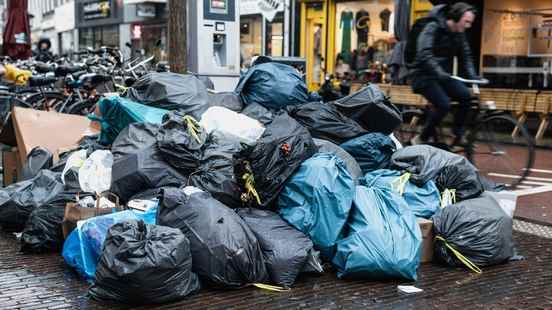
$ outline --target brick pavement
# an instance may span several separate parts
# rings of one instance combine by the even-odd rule
[[[401,281],[351,281],[337,280],[334,272],[328,272],[321,276],[303,276],[290,292],[274,293],[252,288],[227,291],[204,290],[178,303],[159,306],[159,309],[249,309],[253,308],[274,309],[327,309],[348,308],[367,309],[372,308],[387,309],[552,309],[552,240],[515,231],[514,235],[518,251],[528,259],[504,265],[484,268],[483,275],[474,275],[463,269],[455,269],[427,264],[422,266],[419,272],[419,279],[415,285],[425,291],[414,295],[406,295],[398,292],[396,287]],[[77,308],[94,309],[107,309],[124,308],[124,306],[98,303],[86,298],[87,286],[65,265],[60,255],[25,255],[17,253],[19,244],[13,235],[0,234],[0,309],[73,309]],[[142,307],[147,310],[153,307]]]

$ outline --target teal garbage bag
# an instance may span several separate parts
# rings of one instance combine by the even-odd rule
[[[101,131],[99,139],[100,143],[104,145],[111,145],[122,130],[132,123],[150,123],[161,124],[163,116],[169,111],[147,106],[130,100],[116,96],[104,98],[99,101],[100,116],[91,113],[88,117],[92,120],[100,122],[101,127]]]
[[[319,153],[302,163],[299,169],[287,182],[278,199],[279,213],[287,222],[310,237],[316,247],[321,253],[323,258],[331,260],[335,251],[335,245],[348,218],[354,194],[354,182],[347,170],[343,161],[333,154],[329,153]]]
[[[396,145],[389,136],[379,133],[369,133],[350,140],[339,146],[349,153],[358,162],[363,173],[368,173],[375,170],[389,168],[391,158],[396,149]]]
[[[428,181],[422,186],[418,186],[408,180],[408,174],[401,175],[400,171],[385,169],[380,169],[367,174],[359,180],[359,183],[367,187],[384,187],[392,189],[404,198],[410,210],[418,217],[431,218],[439,208],[440,204],[440,193],[434,181]]]
[[[420,261],[422,238],[420,229],[413,214],[398,195],[389,188],[368,188],[364,186],[357,186],[350,218],[346,226],[347,236],[337,242],[337,252],[332,262],[338,270],[338,278],[366,278],[375,279],[398,278],[415,281],[417,277],[417,271]]]
[[[296,105],[305,103],[309,101],[309,94],[306,84],[301,75],[296,69],[288,65],[270,62],[256,65],[249,69],[246,74],[241,77],[235,90],[236,94],[240,95],[245,105],[256,103],[260,104],[270,109],[280,109],[290,105]]]
[[[103,245],[109,228],[115,224],[132,220],[142,220],[148,224],[155,224],[155,214],[157,210],[157,205],[143,212],[127,210],[91,218],[77,223],[77,228],[71,232],[64,244],[62,254],[66,263],[77,271],[81,276],[87,280],[93,280],[95,276],[96,268],[102,253]]]

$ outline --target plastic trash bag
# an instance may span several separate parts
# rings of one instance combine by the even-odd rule
[[[163,117],[163,123],[159,131],[157,138],[157,143],[162,155],[167,162],[182,173],[189,174],[199,167],[201,156],[207,137],[207,133],[203,127],[194,119],[179,112],[172,112]]]
[[[93,114],[89,115],[89,119],[100,122],[101,128],[100,136],[99,140],[102,145],[110,145],[117,137],[119,133],[131,123],[141,123],[145,122],[161,124],[163,116],[169,111],[151,107],[120,97],[115,96],[107,98],[102,98],[98,103],[101,116]]]
[[[394,153],[391,159],[391,169],[407,171],[411,173],[410,181],[418,185],[422,185],[431,180],[435,181],[440,191],[447,189],[454,189],[456,192],[456,197],[458,201],[472,198],[479,196],[483,191],[478,170],[465,157],[452,153],[427,145],[417,145],[403,148]]]
[[[291,105],[303,104],[309,101],[309,95],[307,87],[300,73],[294,68],[288,65],[271,62],[256,65],[248,70],[246,74],[241,77],[235,90],[240,96],[245,105],[256,103],[260,104],[268,108],[279,109]]]
[[[27,160],[21,171],[21,179],[22,181],[31,179],[37,175],[42,169],[48,169],[52,167],[53,163],[53,157],[52,153],[48,150],[42,147],[34,147],[27,156]]]
[[[233,208],[237,208],[242,206],[240,187],[234,173],[233,160],[233,156],[241,150],[240,142],[233,137],[228,137],[216,131],[209,135],[208,142],[203,152],[199,168],[190,175],[188,185],[200,188],[209,193],[215,198],[227,206]]]
[[[244,106],[239,96],[233,92],[219,92],[215,93],[208,93],[209,103],[209,107],[223,107],[227,109],[231,110],[235,112],[240,112],[243,110]]]
[[[111,191],[118,195],[122,202],[126,202],[134,195],[149,189],[154,189],[171,186],[178,187],[187,183],[187,177],[181,174],[174,168],[164,161],[163,157],[157,145],[157,136],[159,129],[159,125],[144,123],[131,124],[122,132],[113,143],[112,150],[115,160],[112,171],[112,180]]]
[[[368,173],[375,170],[388,168],[389,166],[391,157],[396,150],[396,147],[390,137],[380,133],[369,133],[348,141],[339,146],[346,151],[354,158],[355,158],[364,173]]]
[[[190,251],[190,243],[180,230],[168,227],[145,224],[141,221],[130,221],[113,225],[109,230],[104,245],[104,250],[97,267],[95,284],[89,289],[90,296],[96,300],[111,301],[137,305],[164,303],[177,301],[200,289],[200,285],[197,275],[192,272],[192,257]]]
[[[163,72],[164,73],[151,72],[139,78],[127,92],[128,98],[146,105],[167,110],[179,110],[185,115],[189,115],[198,120],[208,107],[209,98],[206,86],[202,81],[193,75]]]
[[[17,232],[21,232],[31,213],[35,208],[46,204],[64,190],[63,184],[61,183],[60,174],[46,170],[42,170],[32,179],[12,184],[7,187],[0,189],[0,225],[3,230]]]
[[[337,107],[340,112],[356,121],[365,129],[370,132],[379,132],[388,135],[398,128],[402,122],[402,118],[400,110],[394,105],[389,100],[378,86],[374,84],[373,83],[350,95],[332,102]]]
[[[316,153],[317,148],[308,130],[302,126],[284,112],[279,114],[266,128],[256,145],[245,148],[235,156],[235,171],[245,197],[250,206],[258,206],[264,208],[269,208],[282,189],[287,179],[298,169],[301,163]]]
[[[512,230],[513,220],[506,214],[492,197],[484,193],[480,197],[467,200],[451,205],[439,210],[433,217],[435,235],[434,250],[434,256],[437,261],[452,266],[464,266],[464,264],[454,252],[451,247],[457,251],[472,263],[479,267],[498,264],[505,262],[514,255],[514,246],[512,236]]]
[[[288,224],[276,213],[266,210],[248,208],[237,210],[238,215],[244,220],[251,229],[259,241],[264,255],[266,266],[272,282],[285,287],[290,287],[293,283],[309,259],[313,248],[313,243],[306,235]]]
[[[79,181],[81,189],[86,192],[92,192],[98,195],[110,189],[113,161],[113,156],[110,151],[104,150],[98,150],[91,154],[83,163],[79,170]]]
[[[316,248],[320,250],[324,259],[332,260],[335,245],[347,221],[354,195],[355,185],[344,164],[337,156],[329,153],[322,153],[314,156],[303,163],[295,174],[286,182],[285,187],[278,199],[279,213],[288,223],[311,238]]]
[[[211,107],[203,114],[201,119],[200,124],[206,131],[207,133],[211,133],[214,131],[218,131],[241,142],[249,144],[254,144],[262,135],[265,129],[258,121],[247,116],[222,107]]]
[[[175,228],[179,228],[190,241],[193,261],[193,271],[197,273],[203,283],[216,287],[240,287],[247,284],[263,282],[268,278],[262,251],[258,241],[254,234],[244,221],[232,210],[212,197],[209,193],[203,192],[195,188],[191,187],[184,190],[175,188],[164,190],[159,209],[158,224]]]
[[[135,212],[127,209],[126,211],[116,212],[91,218],[77,223],[77,228],[70,233],[64,244],[62,254],[67,264],[75,269],[80,275],[86,279],[94,279],[97,264],[102,253],[104,242],[109,228],[115,224],[133,220],[146,220],[152,217],[144,216],[143,212]],[[156,223],[147,223],[151,225]]]
[[[347,224],[347,236],[337,243],[337,252],[333,260],[333,264],[338,270],[338,278],[352,278],[375,279],[400,278],[412,281],[417,280],[417,269],[420,263],[422,240],[421,232],[415,216],[408,208],[400,197],[389,188],[369,188],[358,185],[349,220]]]
[[[276,116],[277,112],[267,108],[260,104],[256,103],[251,103],[244,107],[241,113],[253,119],[257,120],[265,126],[271,123],[275,116]]]
[[[306,127],[314,138],[318,138],[330,141],[337,144],[340,144],[359,136],[363,135],[367,133],[358,123],[339,112],[334,105],[327,104],[320,102],[311,102],[302,105],[294,106],[290,106],[286,109],[291,117],[292,117],[302,125]]]
[[[72,153],[68,156],[67,160],[62,172],[61,177],[62,182],[66,185],[70,184],[72,186],[80,188],[80,184],[74,184],[75,178],[78,183],[79,178],[78,173],[79,169],[82,167],[87,158],[87,151],[83,149],[84,150],[79,150]]]
[[[313,140],[318,148],[318,153],[331,153],[335,155],[341,159],[344,163],[349,173],[353,179],[356,185],[359,178],[363,176],[362,171],[357,161],[347,152],[337,145],[329,141],[314,138]]]
[[[403,197],[409,209],[413,212],[416,217],[431,218],[439,208],[440,204],[440,193],[435,183],[431,180],[427,182],[422,186],[418,186],[411,182],[403,176],[401,181],[401,172],[394,170],[380,169],[365,175],[365,177],[360,180],[360,184],[370,188],[373,187],[393,189],[399,196]]]
[[[40,253],[52,251],[57,251],[61,249],[63,245],[63,236],[62,225],[65,209],[65,205],[54,205],[48,204],[46,205],[39,206],[32,211],[23,230],[21,238],[21,251],[25,253]]]

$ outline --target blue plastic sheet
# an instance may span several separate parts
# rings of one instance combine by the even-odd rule
[[[288,65],[277,63],[263,63],[250,68],[246,74],[242,76],[235,90],[235,92],[241,96],[243,102],[247,105],[253,103],[258,103],[268,108],[279,109],[289,105],[296,105],[308,102],[310,97],[305,83],[300,73],[294,68]]]
[[[418,186],[407,180],[402,189],[403,193],[401,194],[410,210],[418,217],[431,218],[439,208],[440,204],[440,193],[434,181],[430,180],[422,186]],[[377,170],[365,175],[365,177],[360,179],[359,183],[368,187],[391,188],[397,191],[401,190],[399,187],[402,186],[397,182],[401,174],[399,171],[384,169]]]
[[[304,162],[293,176],[289,179],[279,197],[278,203],[280,216],[293,226],[310,237],[316,248],[320,250],[324,258],[331,260],[335,251],[335,245],[347,220],[354,195],[354,181],[346,169],[345,165],[336,155],[329,153],[319,153]]]
[[[417,277],[416,273],[420,262],[422,239],[421,233],[415,217],[400,197],[389,188],[369,188],[362,186],[357,186],[350,218],[346,228],[349,235],[337,243],[337,252],[332,263],[338,268],[338,278],[368,278],[372,279],[401,278],[415,281]]]
[[[71,232],[64,244],[62,254],[67,264],[75,269],[82,276],[88,280],[94,279],[97,265],[103,250],[103,244],[107,235],[109,228],[115,224],[131,220],[142,220],[147,224],[155,224],[155,220],[157,211],[157,206],[148,209],[144,212],[128,210],[95,217],[77,223],[77,228]]]
[[[132,123],[141,123],[146,122],[150,123],[161,124],[163,116],[168,112],[167,110],[146,106],[130,100],[116,96],[111,96],[113,97],[104,98],[99,101],[99,106],[101,117],[91,114],[88,117],[93,120],[100,122],[101,128],[100,136],[99,140],[102,145],[111,145],[115,139],[122,130]]]
[[[375,170],[389,168],[391,157],[396,150],[396,145],[389,136],[379,133],[369,133],[350,140],[339,146],[349,153],[352,157],[356,159],[364,174]]]

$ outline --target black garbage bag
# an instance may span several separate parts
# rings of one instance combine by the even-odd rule
[[[54,205],[48,204],[46,205],[38,206],[31,212],[21,236],[21,251],[25,253],[42,253],[52,251],[58,251],[62,248],[64,239],[62,229],[62,225],[65,209],[65,205]]]
[[[292,117],[302,125],[306,127],[314,138],[318,138],[330,141],[337,144],[343,143],[349,140],[367,133],[357,122],[339,112],[336,106],[319,102],[312,102],[297,106],[288,106],[287,110],[290,116]]]
[[[478,196],[483,192],[483,188],[477,168],[470,163],[465,157],[452,153],[427,145],[416,145],[403,148],[395,152],[391,159],[391,168],[398,170],[405,170],[411,173],[410,181],[418,185],[423,186],[427,181],[431,180],[435,181],[440,191],[447,189],[454,189],[456,192],[456,197],[458,201],[473,198]]]
[[[460,266],[464,265],[448,246],[452,247],[477,266],[485,266],[503,263],[514,255],[514,246],[512,236],[512,229],[513,221],[490,195],[484,194],[480,197],[471,199],[451,205],[439,210],[433,217],[435,235],[434,250],[434,257],[440,262],[453,266]]]
[[[364,128],[370,132],[380,132],[388,135],[398,128],[402,122],[402,116],[400,110],[394,105],[393,105],[377,85],[373,84],[369,85],[350,95],[332,102],[337,107],[340,112],[354,120]]]
[[[264,282],[268,277],[262,251],[258,241],[254,234],[244,221],[233,211],[207,193],[192,187],[187,187],[188,195],[181,188],[165,189],[160,203],[157,224],[181,229],[190,241],[193,260],[193,271],[197,273],[203,283],[216,287],[240,287],[246,284]]]
[[[53,157],[52,153],[48,150],[42,147],[34,147],[31,151],[27,156],[27,161],[22,169],[21,179],[22,181],[31,179],[37,175],[42,169],[49,169],[53,164]]]
[[[241,150],[239,141],[225,136],[216,131],[209,135],[208,143],[204,150],[199,168],[190,175],[188,184],[208,192],[215,198],[231,208],[237,208],[242,206],[242,202],[240,197],[241,193],[239,184],[235,177],[233,163],[233,156]]]
[[[391,157],[396,150],[396,145],[389,136],[375,132],[366,134],[348,141],[339,146],[349,153],[359,164],[364,174],[380,169],[385,169],[389,167]]]
[[[244,106],[239,96],[233,92],[221,92],[217,93],[209,93],[209,107],[217,106],[226,108],[235,112],[241,112]]]
[[[96,279],[89,292],[92,297],[97,300],[114,301],[136,305],[164,303],[178,301],[200,289],[200,285],[197,275],[192,272],[192,256],[190,252],[190,243],[180,230],[168,227],[146,224],[142,221],[133,220],[116,224],[109,228],[101,257],[96,270]]]
[[[134,83],[132,87],[127,90],[128,98],[139,103],[167,110],[178,110],[199,120],[201,116],[208,108],[208,93],[205,84],[195,76],[191,75],[164,72],[160,73],[152,72],[143,76]]]
[[[202,154],[208,135],[204,129],[194,120],[179,112],[171,112],[164,116],[162,125],[157,136],[157,144],[164,159],[179,171],[185,174],[189,174],[194,171],[199,167]]]
[[[242,188],[243,197],[251,206],[265,208],[269,208],[283,188],[286,181],[299,167],[303,161],[311,157],[317,152],[317,148],[308,130],[284,112],[278,114],[266,128],[256,145],[245,148],[233,158],[236,177],[239,181]]]
[[[82,150],[86,150],[88,157],[97,150],[108,150],[111,148],[108,146],[106,146],[99,143],[99,133],[94,135],[88,135],[83,137],[79,142],[78,146],[70,150],[66,150],[59,155],[59,161],[53,164],[49,170],[56,172],[61,172],[64,170],[67,160],[72,153],[76,151]]]
[[[263,252],[266,266],[272,282],[285,287],[289,287],[293,284],[312,254],[313,250],[313,244],[308,236],[296,229],[286,222],[276,213],[266,210],[247,208],[236,211],[252,230],[259,242]]]
[[[55,173],[48,170],[41,170],[38,175],[31,179],[13,184],[7,187],[0,189],[0,225],[4,230],[18,232],[22,231],[27,220],[32,211],[37,207],[46,204],[65,189],[61,181],[59,173]]]
[[[274,118],[276,113],[275,111],[265,107],[263,105],[256,103],[250,103],[243,109],[241,113],[249,117],[257,120],[265,126],[271,123]]]
[[[350,174],[356,184],[358,184],[358,179],[364,176],[362,172],[361,168],[356,160],[346,151],[337,145],[329,141],[314,138],[313,140],[318,148],[318,153],[330,153],[334,154],[344,162],[347,170]]]
[[[131,154],[135,154],[140,152],[144,149],[148,148],[153,145],[157,144],[157,135],[161,125],[150,123],[132,123],[120,133],[113,143],[111,149],[114,159],[115,160]]]
[[[309,101],[309,93],[305,82],[301,74],[293,67],[285,64],[270,62],[253,66],[241,77],[235,90],[236,93],[240,95],[245,104],[258,103],[268,108],[279,109],[283,108],[289,105],[296,105],[303,104]]]
[[[204,84],[206,88],[211,90],[215,90],[215,87],[213,81],[207,76],[196,74],[192,74],[197,78]]]

